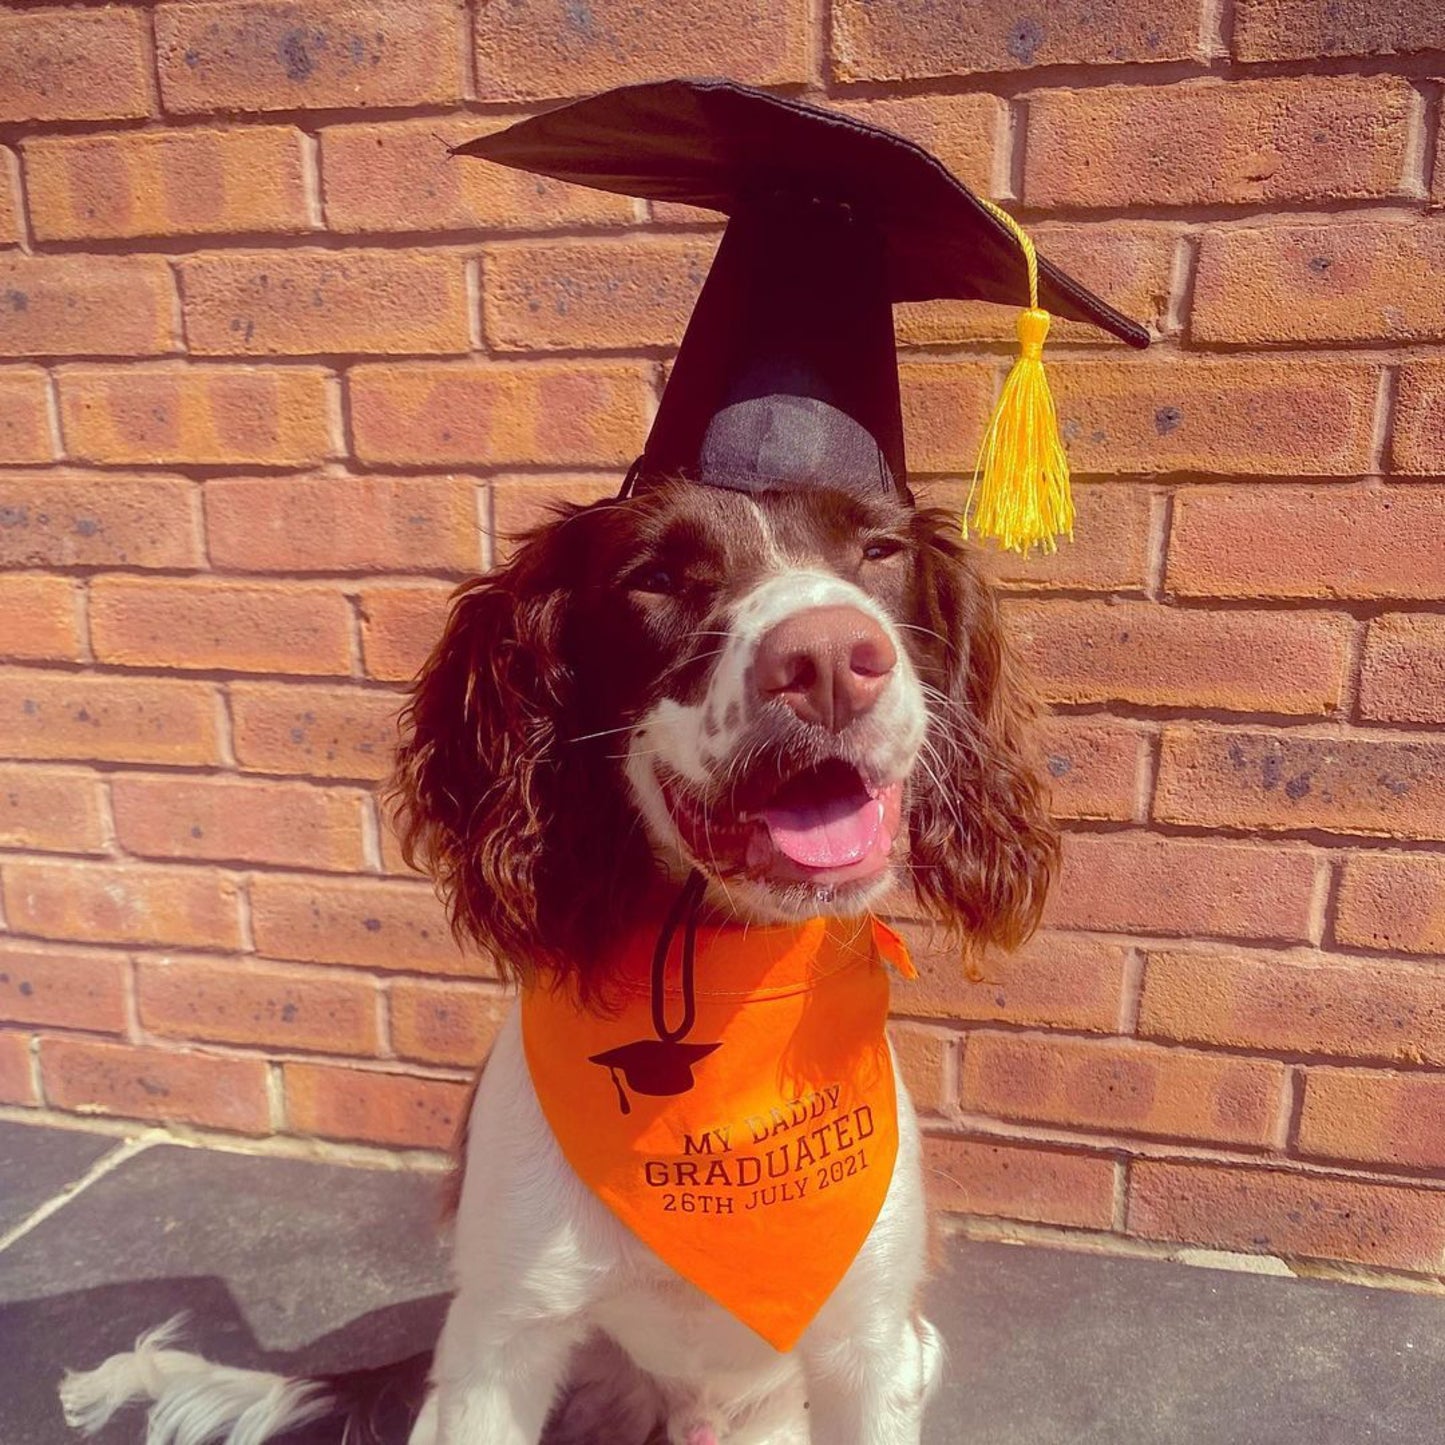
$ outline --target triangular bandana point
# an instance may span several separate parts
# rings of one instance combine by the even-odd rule
[[[692,1086],[671,1094],[636,1093],[597,1060],[645,1033],[649,1007],[646,929],[617,953],[616,966],[625,1004],[604,1016],[581,1008],[565,991],[531,990],[522,999],[522,1027],[527,1061],[543,1112],[568,1162],[597,1197],[662,1260],[782,1352],[791,1349],[845,1274],[873,1227],[891,1182],[898,1144],[896,1090],[887,1039],[888,966],[911,970],[901,938],[876,920],[817,920],[791,928],[702,927],[697,935],[696,1037],[718,1045],[694,1060]]]

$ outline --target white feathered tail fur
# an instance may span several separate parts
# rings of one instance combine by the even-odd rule
[[[139,1337],[132,1352],[118,1353],[88,1372],[67,1371],[59,1391],[67,1423],[89,1435],[101,1429],[119,1408],[134,1401],[151,1402],[144,1445],[257,1445],[285,1429],[293,1428],[326,1413],[333,1406],[326,1390],[315,1382],[214,1364],[196,1355],[170,1348],[179,1335],[185,1317],[179,1316]]]

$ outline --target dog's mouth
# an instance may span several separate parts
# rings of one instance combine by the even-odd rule
[[[741,875],[764,883],[833,885],[874,879],[885,870],[901,823],[902,782],[873,783],[848,761],[834,758],[806,767],[781,780],[774,769],[771,780],[763,785],[759,769],[731,794],[742,804],[724,798],[708,803],[681,780],[664,780],[663,791],[670,814],[687,849],[701,865],[723,877]]]

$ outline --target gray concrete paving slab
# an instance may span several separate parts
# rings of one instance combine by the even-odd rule
[[[25,1124],[0,1121],[0,1238],[7,1234],[38,1208],[83,1177],[100,1158],[120,1146],[121,1140],[84,1132],[41,1129]]]
[[[928,1427],[928,1445],[987,1442],[993,1445],[1250,1445],[1424,1445],[1445,1439],[1445,1299],[1318,1280],[1271,1277],[1146,1260],[955,1240],[929,1298],[929,1310],[950,1344],[950,1364]]]
[[[950,1354],[944,1386],[929,1418],[925,1445],[1428,1445],[1445,1439],[1445,1299],[1317,1281],[1266,1277],[1143,1260],[954,1239],[930,1288],[929,1311],[945,1334]],[[349,1369],[411,1355],[433,1343],[446,1306],[446,1254],[435,1233],[435,1177],[297,1160],[235,1155],[159,1144],[116,1164],[0,1253],[0,1445],[72,1445],[56,1406],[55,1385],[64,1364],[91,1365],[181,1309],[190,1311],[189,1340],[202,1352],[229,1363],[297,1372]],[[9,1145],[26,1168],[0,1173],[0,1216],[29,1208],[43,1178],[64,1190],[115,1141],[35,1127],[31,1137]],[[98,1445],[136,1445],[136,1415],[97,1436]]]

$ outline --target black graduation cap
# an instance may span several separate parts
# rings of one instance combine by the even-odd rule
[[[1028,305],[1033,280],[1037,307],[1100,327],[1134,346],[1147,346],[1147,332],[1040,257],[1033,277],[1032,248],[1010,219],[968,190],[929,152],[896,135],[847,116],[722,80],[675,80],[618,89],[561,107],[458,147],[458,153],[600,189],[723,211],[731,218],[681,345],[644,453],[634,471],[638,486],[672,475],[743,490],[819,483],[866,493],[891,492],[909,501],[891,303],[951,297]]]
[[[633,1042],[589,1057],[589,1061],[607,1067],[612,1073],[622,1113],[630,1113],[630,1105],[616,1075],[620,1069],[628,1088],[639,1094],[655,1096],[672,1096],[688,1092],[694,1087],[693,1066],[720,1046],[718,1042],[701,1044],[664,1038]]]

